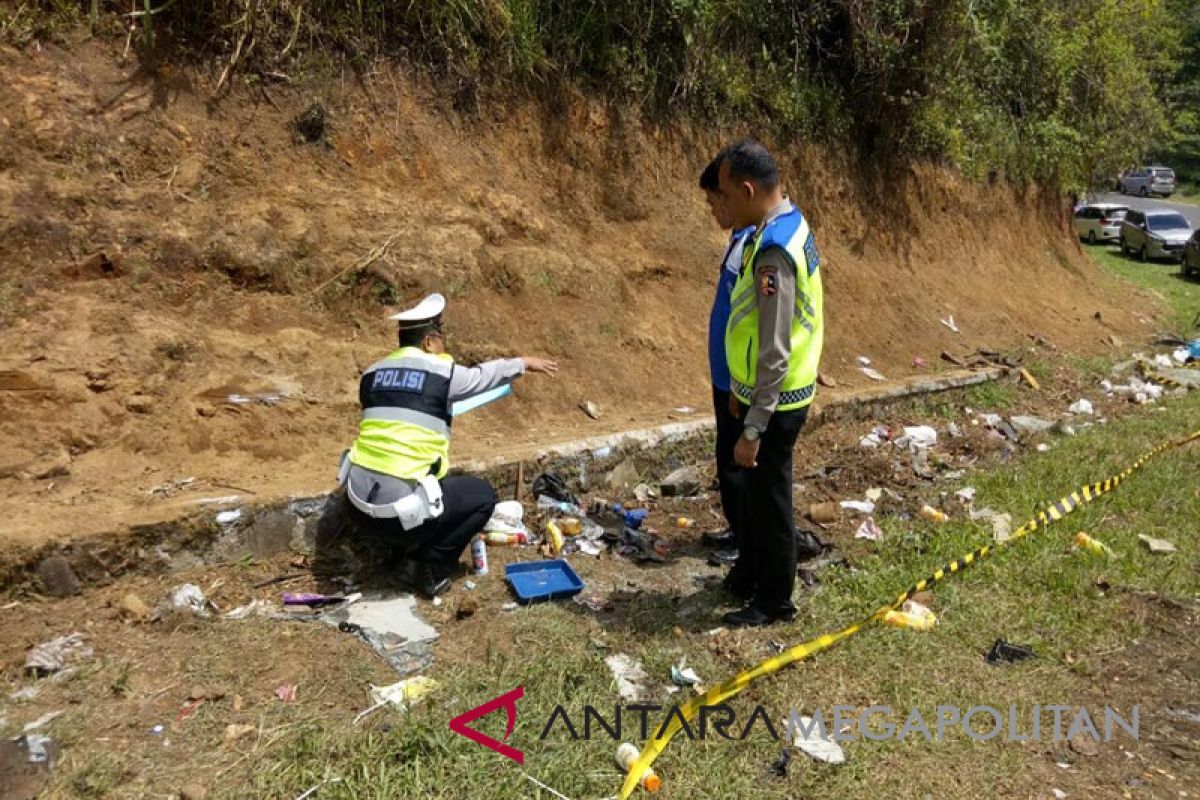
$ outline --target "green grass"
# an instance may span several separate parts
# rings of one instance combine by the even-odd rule
[[[1183,277],[1178,262],[1143,262],[1122,256],[1116,248],[1108,246],[1085,246],[1085,250],[1104,268],[1115,275],[1137,286],[1151,290],[1162,298],[1171,313],[1168,319],[1171,330],[1182,336],[1191,335],[1195,329],[1194,324],[1200,314],[1200,281]]]
[[[723,608],[717,594],[697,588],[674,592],[650,570],[629,566],[627,578],[638,587],[590,585],[590,591],[631,591],[619,612],[601,618],[568,601],[511,611],[497,622],[511,628],[511,647],[475,651],[473,664],[438,662],[431,672],[444,688],[387,730],[377,728],[384,714],[359,730],[335,728],[314,717],[280,742],[256,754],[250,796],[292,796],[333,775],[342,779],[321,789],[321,798],[445,797],[542,797],[514,764],[448,731],[448,719],[519,685],[525,688],[510,743],[525,752],[525,770],[569,797],[610,797],[621,779],[613,763],[615,744],[606,738],[573,742],[561,726],[542,742],[538,737],[556,704],[564,705],[578,725],[584,703],[611,710],[618,697],[603,658],[619,651],[642,659],[658,702],[679,702],[664,693],[669,667],[683,657],[709,683],[721,680],[771,655],[771,640],[794,644],[863,616],[936,568],[989,540],[989,531],[960,517],[941,526],[885,514],[878,518],[887,535],[848,570],[827,571],[818,587],[802,597],[796,622],[763,630],[708,636]],[[1184,600],[1200,592],[1200,542],[1194,534],[1200,508],[1195,479],[1200,446],[1165,452],[1111,494],[934,588],[940,625],[929,633],[873,628],[806,663],[757,682],[731,703],[741,716],[760,703],[780,717],[792,706],[829,709],[835,704],[918,706],[929,716],[937,704],[1080,703],[1096,709],[1107,697],[1092,676],[1101,657],[1148,633],[1139,615],[1131,614],[1124,590],[1145,590]],[[665,785],[661,797],[912,797],[1043,796],[1048,745],[1032,748],[997,741],[974,744],[959,734],[939,743],[858,741],[847,744],[848,763],[835,768],[796,758],[786,780],[765,776],[780,747],[759,731],[745,742],[677,738],[656,765]],[[1200,418],[1200,393],[1053,441],[1053,449],[971,477],[979,505],[1011,513],[1017,526],[1035,511],[1081,485],[1111,476],[1155,444],[1190,432]],[[999,637],[1035,646],[1042,658],[1009,668],[987,666],[980,655]],[[1109,562],[1070,551],[1070,540],[1081,529],[1110,544],[1119,557]],[[1138,532],[1169,539],[1180,549],[1173,557],[1153,556],[1137,541]],[[479,720],[477,727],[495,737],[503,736],[503,712]],[[1113,588],[1104,594],[1095,587],[1101,577]]]
[[[1184,202],[1195,204],[1200,204],[1200,185],[1185,183],[1178,184],[1176,193],[1171,196],[1170,201]]]

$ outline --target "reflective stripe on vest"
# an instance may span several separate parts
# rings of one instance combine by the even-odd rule
[[[448,472],[451,423],[449,388],[454,363],[450,356],[429,354],[417,348],[404,347],[368,368],[360,380],[360,403],[363,408],[358,435],[351,449],[350,459],[354,464],[403,479],[419,479],[432,473],[441,478]]]
[[[815,395],[815,384],[823,338],[822,304],[823,298],[818,255],[813,235],[803,215],[794,207],[770,221],[758,231],[745,250],[741,271],[732,294],[731,313],[726,333],[726,355],[731,375],[731,390],[743,403],[751,404],[754,394],[759,347],[758,336],[758,282],[755,276],[755,264],[759,253],[776,248],[784,253],[796,276],[795,306],[793,310],[788,371],[781,389],[777,410],[785,411],[803,407],[811,403]]]

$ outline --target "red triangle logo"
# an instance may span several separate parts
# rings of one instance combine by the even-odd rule
[[[468,724],[500,708],[504,708],[507,714],[507,726],[503,739],[507,739],[514,729],[516,714],[516,701],[524,696],[523,685],[497,697],[450,720],[449,727],[452,731],[469,739],[521,764],[525,761],[523,752],[507,745],[468,726]]]

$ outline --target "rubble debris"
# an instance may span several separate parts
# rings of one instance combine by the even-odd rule
[[[955,333],[960,333],[960,329],[956,324],[952,314],[945,319],[940,319],[941,324]]]
[[[700,476],[694,466],[686,466],[672,472],[660,482],[660,489],[665,497],[682,497],[695,495],[699,492],[701,484]]]
[[[829,524],[839,521],[842,515],[841,507],[838,503],[832,502],[826,502],[822,503],[810,504],[808,511],[810,519],[815,523],[820,524]]]
[[[54,554],[42,560],[37,567],[37,572],[46,593],[54,597],[66,597],[78,594],[81,590],[81,585],[68,560],[62,554]]]
[[[40,677],[61,671],[70,663],[88,658],[93,655],[92,649],[86,646],[84,633],[74,632],[35,646],[28,651],[24,663],[24,669],[36,677]]]
[[[1019,434],[1026,435],[1042,433],[1050,430],[1054,426],[1053,422],[1033,416],[1023,415],[1011,416],[1009,420],[1013,427]]]
[[[691,687],[701,684],[701,679],[692,668],[683,666],[684,661],[677,665],[672,665],[670,672],[670,676],[673,683],[678,686]]]
[[[863,514],[869,515],[874,513],[875,509],[875,503],[868,501],[846,500],[839,503],[841,509],[851,510]]]
[[[217,524],[224,526],[229,525],[239,520],[242,515],[242,509],[232,509],[218,512],[215,517]]]
[[[174,609],[189,611],[199,616],[207,616],[209,603],[200,587],[190,583],[186,583],[177,587],[172,591],[171,604]]]
[[[897,447],[913,452],[929,449],[936,445],[938,437],[936,429],[930,426],[904,426],[904,436],[896,438],[895,443]]]
[[[977,492],[975,487],[968,486],[958,490],[955,494],[956,498],[965,505],[970,505],[973,501]]]
[[[1068,412],[1077,415],[1090,415],[1094,414],[1094,409],[1091,403],[1086,398],[1082,398],[1068,407]]]
[[[617,685],[618,693],[622,700],[633,702],[644,699],[647,676],[640,662],[623,653],[617,653],[606,658],[605,663],[612,673]]]
[[[1176,546],[1168,540],[1153,537],[1143,534],[1139,534],[1138,537],[1147,547],[1151,553],[1158,554],[1169,554],[1177,552]]]
[[[131,592],[124,595],[117,605],[118,610],[125,619],[136,622],[145,622],[152,616],[153,612],[152,608],[136,594]]]
[[[387,595],[375,594],[351,604],[343,604],[321,614],[317,619],[324,623],[355,634],[364,640],[395,668],[402,678],[428,668],[433,663],[432,644],[438,637],[438,631],[422,620],[416,613],[417,601],[411,594]]]
[[[541,497],[549,497],[556,501],[570,504],[574,506],[579,506],[579,499],[569,491],[566,480],[558,473],[546,472],[539,475],[534,481],[532,487],[532,492],[534,496],[539,498],[539,507]]]
[[[891,431],[885,426],[877,425],[867,434],[860,438],[859,443],[860,447],[871,449],[879,447],[882,443],[891,439]]]

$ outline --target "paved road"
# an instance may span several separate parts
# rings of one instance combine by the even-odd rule
[[[1200,205],[1185,203],[1173,202],[1159,198],[1143,198],[1112,193],[1106,193],[1093,196],[1088,199],[1092,202],[1098,202],[1122,204],[1138,210],[1169,210],[1176,211],[1184,215],[1189,221],[1194,229],[1200,229]]]

